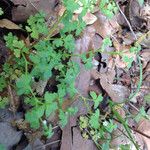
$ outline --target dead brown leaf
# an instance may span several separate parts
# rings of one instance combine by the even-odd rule
[[[87,109],[84,105],[83,101],[81,99],[77,99],[72,105],[72,107],[78,107],[78,111],[76,115],[71,117],[69,120],[68,124],[62,129],[62,140],[61,149],[59,150],[77,150],[79,147],[79,149],[83,149],[84,150],[85,148],[85,143],[87,146],[87,149],[85,150],[90,150],[92,149],[88,149],[89,146],[89,148],[93,148],[92,150],[96,150],[96,148],[93,142],[88,140],[88,141],[83,139],[79,130],[74,128],[77,124],[77,119],[80,115],[87,114]],[[88,142],[88,146],[87,144]],[[90,104],[89,105],[90,107]]]
[[[112,35],[118,31],[120,27],[115,18],[114,18],[110,20],[105,16],[99,12],[96,12],[95,15],[97,17],[97,21],[93,24],[93,26],[96,30],[96,33],[103,37],[104,38],[109,36]]]
[[[115,103],[120,103],[124,101],[122,100],[124,100],[129,96],[129,92],[128,88],[125,88],[127,87],[121,85],[113,84],[113,82],[115,75],[115,70],[113,69],[111,69],[105,73],[100,73],[95,70],[95,72],[93,69],[92,74],[92,76],[96,79],[100,79],[100,84],[102,87],[110,97],[112,101],[117,102]]]
[[[87,51],[97,48],[97,50],[100,46],[102,42],[102,38],[98,35],[96,35],[95,30],[96,29],[92,26],[88,26],[84,31],[82,37],[76,40],[76,47],[75,54],[81,54],[85,52],[89,52]],[[76,62],[80,65],[80,72],[76,80],[76,87],[81,94],[86,97],[87,96],[88,96],[90,82],[91,76],[91,70],[89,70],[85,69],[84,64],[82,63],[80,58],[78,57],[72,57],[72,60]]]
[[[15,89],[11,89],[13,88],[9,85],[8,86],[8,92],[10,100],[10,107],[11,111],[16,112],[20,105],[20,101],[19,98],[14,90]]]
[[[150,135],[150,121],[145,119],[141,120],[138,124],[138,128],[136,129],[148,135]],[[144,136],[142,136],[144,142],[147,148],[147,150],[150,150],[150,139]]]
[[[86,25],[90,25],[94,23],[97,19],[97,17],[91,13],[89,11],[83,18],[84,22],[85,20]]]
[[[18,26],[18,25],[7,19],[1,19],[0,22],[0,27],[2,28],[13,29],[20,30],[22,28]]]
[[[12,12],[12,20],[18,22],[22,22],[26,21],[29,16],[33,15],[38,12],[40,11],[44,11],[47,15],[47,19],[52,20],[56,19],[57,13],[55,6],[56,6],[57,1],[55,0],[43,0],[45,1],[41,0],[24,0],[18,1],[20,0],[15,0],[14,3],[17,6],[13,7]]]

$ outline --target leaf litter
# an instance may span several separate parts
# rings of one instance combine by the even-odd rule
[[[113,43],[112,46],[107,47],[106,50],[113,53],[115,51],[123,53],[127,56],[134,58],[130,70],[126,70],[128,63],[123,61],[123,56],[117,55],[107,55],[101,54],[101,59],[97,60],[95,55],[92,61],[96,63],[96,64],[93,70],[86,70],[82,61],[78,58],[72,57],[71,59],[79,63],[80,69],[81,70],[76,80],[76,85],[77,89],[84,97],[88,97],[91,89],[91,84],[97,94],[101,94],[101,92],[105,92],[113,102],[121,103],[129,97],[131,91],[134,91],[133,86],[136,90],[139,79],[139,69],[137,63],[136,55],[131,56],[130,49],[130,45],[134,43],[134,36],[125,20],[121,13],[115,15],[113,19],[107,19],[101,12],[97,11],[93,13],[87,13],[84,19],[87,26],[82,34],[76,41],[76,50],[74,54],[80,54],[95,49],[99,49],[102,45],[103,39],[111,35]],[[149,94],[150,90],[150,69],[150,65],[149,33],[146,37],[143,32],[149,30],[149,5],[146,1],[144,5],[140,5],[136,0],[131,0],[126,6],[124,2],[121,8],[129,21],[131,26],[134,31],[137,38],[145,36],[144,37],[141,42],[143,48],[140,55],[142,61],[143,67],[143,82],[140,90],[131,102],[138,110],[143,104],[145,110],[149,108],[149,104],[143,101],[145,95]],[[3,28],[19,30],[22,29],[11,21],[20,22],[24,22],[29,16],[34,14],[41,9],[45,11],[49,15],[46,17],[55,20],[59,11],[59,13],[63,10],[54,7],[59,3],[55,1],[46,1],[42,2],[38,0],[28,1],[19,1],[15,0],[11,2],[13,2],[15,6],[12,10],[12,21],[4,19],[0,21],[0,27]],[[64,103],[64,110],[69,105],[74,106],[78,106],[79,111],[75,116],[69,119],[69,122],[65,128],[61,129],[62,131],[61,146],[58,144],[57,146],[62,150],[73,150],[78,149],[95,150],[97,149],[91,139],[85,140],[81,135],[77,125],[77,121],[79,116],[87,114],[88,110],[84,108],[84,102],[78,98],[72,102],[68,102]],[[114,131],[116,135],[122,134],[122,137],[119,136],[116,141],[111,143],[113,147],[123,144],[129,144],[126,136],[121,133],[126,131],[121,131],[123,127],[118,123],[120,127],[119,130]],[[137,130],[149,136],[149,128],[150,122],[144,119],[142,121],[136,124],[134,121],[134,125],[137,125]],[[135,139],[139,136],[141,141],[136,141],[141,144],[142,150],[146,146],[148,150],[150,149],[149,144],[150,143],[149,138],[133,132]],[[48,81],[44,82],[40,80],[40,81],[35,83],[35,89],[41,96],[46,89]],[[18,99],[14,95],[8,85],[8,91],[10,94],[12,106],[16,113],[19,105]],[[116,70],[122,69],[125,76],[129,78],[128,84],[125,82],[119,82],[116,78],[117,74]],[[128,110],[120,108],[118,111],[120,115],[125,116]],[[123,106],[129,109],[136,109],[127,103]],[[57,121],[57,116],[53,116],[49,121],[52,121],[54,117]],[[122,22],[117,20],[118,16],[122,18]],[[105,61],[105,66],[103,69],[102,65]],[[92,108],[92,102],[88,105]],[[129,123],[130,126],[133,126],[133,123]],[[15,145],[19,140],[12,144]],[[76,14],[80,14],[79,10]],[[51,141],[46,145],[51,144]],[[97,67],[101,65],[100,69]],[[58,31],[56,34],[60,33]],[[42,142],[40,140],[38,143]]]

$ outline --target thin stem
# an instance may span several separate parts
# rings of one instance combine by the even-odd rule
[[[28,62],[23,52],[22,55],[25,61],[25,72],[27,76],[28,73]]]
[[[141,60],[139,55],[138,54],[137,58],[139,62],[140,72],[140,77],[139,81],[138,86],[135,92],[129,96],[129,100],[130,100],[135,97],[138,92],[139,92],[142,85],[143,71]]]
[[[111,109],[112,107],[112,111],[113,113],[120,122],[121,122],[125,129],[129,137],[129,138],[134,145],[136,149],[137,150],[139,150],[138,146],[134,141],[133,137],[132,137],[130,129],[127,124],[126,124],[124,120],[120,115],[113,107],[112,105]]]
[[[61,17],[60,17],[56,23],[54,23],[53,27],[51,29],[46,37],[46,38],[43,39],[45,40],[49,40],[49,39],[52,35],[54,31],[55,31],[59,24],[65,16],[67,11],[65,9],[65,11]]]
[[[135,43],[135,46],[141,44],[141,42],[147,37],[145,36],[150,36],[150,31],[146,32],[148,33],[142,34],[142,37],[141,35]]]
[[[131,24],[130,23],[123,12],[122,11],[117,1],[116,4],[121,14],[125,20],[129,27],[129,28],[135,39],[136,41],[137,39],[137,37],[132,28]]]

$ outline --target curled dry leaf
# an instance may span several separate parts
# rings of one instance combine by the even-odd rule
[[[45,1],[39,0],[15,0],[15,1],[13,0],[13,2],[15,5],[12,10],[12,19],[13,21],[22,22],[26,21],[29,16],[33,15],[40,11],[42,11],[46,13],[47,14],[47,18],[48,20],[52,20],[52,21],[56,19],[57,17],[57,12],[56,8],[57,2],[56,0],[43,0]]]
[[[97,17],[91,13],[89,12],[87,13],[86,14],[83,18],[84,22],[85,20],[86,25],[90,25],[94,23],[97,19]]]
[[[9,84],[8,87],[8,92],[10,100],[10,107],[11,111],[16,112],[20,105],[20,101],[19,98],[16,93],[14,89],[13,90]]]
[[[7,19],[3,19],[1,20],[0,21],[0,27],[2,28],[13,29],[20,30],[21,29],[18,25]]]
[[[150,121],[145,119],[144,119],[140,121],[138,125],[137,130],[142,131],[140,132],[147,134],[145,135],[150,135]],[[147,150],[150,150],[150,139],[144,136],[142,136],[144,142],[147,148]]]
[[[140,57],[141,55],[143,66],[143,68],[145,68],[147,64],[150,60],[149,57],[150,59],[150,49],[146,49],[142,51]]]
[[[102,87],[110,97],[112,101],[117,102],[115,103],[120,103],[124,101],[129,95],[129,91],[127,87],[126,89],[126,87],[121,85],[113,84],[113,82],[115,75],[115,70],[113,69],[109,70],[108,72],[104,73],[100,73],[95,70],[92,71],[92,74],[93,78],[98,79],[100,79],[100,84]]]
[[[94,28],[96,29],[96,33],[103,37],[104,38],[109,36],[112,35],[118,31],[120,27],[118,23],[117,22],[116,18],[114,17],[113,19],[109,19],[105,16],[99,12],[96,12],[95,15],[97,18],[96,22],[93,24]]]

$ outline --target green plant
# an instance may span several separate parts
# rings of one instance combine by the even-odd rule
[[[26,121],[29,122],[31,127],[35,129],[42,127],[45,133],[45,135],[50,136],[52,135],[52,130],[51,125],[43,124],[43,119],[47,119],[51,114],[56,112],[56,109],[59,113],[59,123],[63,128],[67,123],[68,117],[75,114],[77,112],[77,108],[68,107],[65,111],[61,108],[65,100],[66,95],[71,98],[78,92],[75,88],[75,79],[79,72],[79,67],[76,63],[69,60],[70,57],[75,48],[75,40],[73,35],[71,32],[76,33],[74,34],[79,35],[82,30],[85,26],[85,24],[79,15],[79,20],[72,20],[73,15],[74,11],[80,7],[79,3],[72,2],[70,6],[70,1],[64,0],[63,3],[67,10],[62,17],[60,17],[58,22],[49,30],[44,17],[46,16],[41,12],[33,16],[28,19],[26,29],[29,34],[29,38],[36,41],[31,46],[27,46],[25,42],[17,37],[10,33],[6,36],[4,38],[6,42],[6,46],[10,49],[11,53],[10,53],[9,57],[3,66],[3,70],[1,74],[3,74],[4,78],[2,76],[0,79],[1,84],[0,88],[1,92],[8,84],[15,88],[19,96],[23,95],[26,104],[30,105],[31,109],[26,112],[25,117]],[[56,79],[58,83],[57,88],[57,92],[53,93],[51,92],[47,92],[40,98],[32,88],[35,79],[42,80],[47,80],[52,77],[54,71],[58,72]],[[61,29],[59,37],[55,38],[51,38],[54,30],[56,29],[59,22],[61,22],[64,24],[64,28]],[[84,7],[84,13],[87,8]],[[5,78],[7,79],[7,83],[5,82]]]
[[[8,98],[7,97],[3,97],[3,99],[0,95],[0,108],[5,108],[7,104],[8,106],[9,103]]]
[[[4,13],[1,7],[0,8],[0,16],[4,14]]]
[[[117,13],[118,9],[114,0],[101,0],[100,4],[99,8],[100,7],[101,12],[109,18],[111,18]]]
[[[123,54],[122,58],[125,63],[127,63],[127,68],[129,69],[131,67],[134,60],[134,56],[138,54],[141,49],[141,46],[138,44],[136,44],[130,48],[130,54],[131,56],[124,54]]]
[[[2,75],[1,73],[0,82],[0,91],[1,93],[6,86],[6,82],[5,79]]]
[[[136,115],[134,119],[135,119],[136,122],[138,122],[143,118],[149,119],[150,121],[150,117],[149,116],[145,111],[144,107],[141,107],[138,114]]]
[[[5,88],[9,85],[14,89],[18,95],[23,97],[24,101],[29,107],[30,109],[26,111],[25,119],[35,131],[42,127],[44,136],[51,137],[53,134],[53,128],[52,124],[47,122],[49,116],[58,113],[58,123],[62,128],[66,125],[69,117],[73,115],[78,111],[76,107],[68,107],[64,109],[63,107],[66,97],[71,100],[75,97],[76,94],[83,99],[85,104],[89,111],[87,115],[79,117],[79,126],[82,131],[86,131],[82,134],[86,138],[91,137],[99,149],[105,150],[109,149],[111,138],[112,140],[111,134],[117,127],[113,119],[118,119],[123,125],[127,132],[130,139],[135,145],[137,147],[130,133],[130,130],[127,124],[117,112],[114,108],[114,105],[109,105],[111,111],[114,116],[102,116],[99,106],[103,100],[102,95],[98,95],[93,91],[90,92],[91,100],[93,102],[94,110],[90,110],[87,103],[87,99],[80,95],[75,86],[75,80],[80,71],[79,64],[72,61],[71,57],[74,57],[75,44],[75,38],[80,35],[80,34],[85,27],[85,23],[82,18],[88,11],[93,11],[94,6],[97,4],[97,0],[80,0],[76,1],[72,0],[63,0],[63,3],[66,9],[64,13],[53,26],[53,27],[49,29],[44,18],[45,14],[41,12],[29,18],[27,22],[26,30],[29,34],[29,39],[34,42],[27,45],[25,41],[20,39],[11,33],[4,37],[7,46],[10,50],[9,56],[2,69],[0,80],[0,92],[3,92]],[[92,60],[96,53],[105,53],[105,48],[112,45],[112,40],[108,37],[103,40],[101,48],[84,53],[75,56],[80,57],[86,69],[90,69],[93,67]],[[35,80],[46,81],[53,77],[54,72],[56,74],[55,79],[57,82],[57,89],[55,92],[49,91],[45,92],[41,97],[36,92],[33,87]],[[116,3],[112,0],[102,0],[100,3],[100,9],[108,18],[112,18],[117,11]],[[128,64],[128,68],[130,68],[133,61],[133,58],[121,55],[124,61]],[[129,51],[137,55],[141,48],[136,43]],[[1,96],[0,101],[0,107],[5,107],[8,102],[7,98]],[[52,35],[57,28],[59,23],[62,23],[64,27],[60,31],[58,35],[54,36]],[[74,12],[77,10],[82,7],[82,11],[79,15],[77,20],[72,20]],[[138,89],[139,91],[142,80],[141,77]],[[99,140],[103,140],[103,144],[99,145]],[[140,69],[143,67],[139,61]],[[108,54],[119,54],[114,52]],[[135,95],[131,95],[131,98]]]
[[[97,96],[97,94],[93,91],[91,91],[90,94],[92,98],[94,101],[94,109],[96,109],[102,101],[103,99],[103,97],[101,95]]]
[[[6,150],[5,146],[1,144],[0,145],[0,150]]]
[[[150,94],[148,94],[144,96],[144,99],[149,105],[150,101]]]
[[[144,0],[138,0],[138,1],[141,7],[144,3]]]

